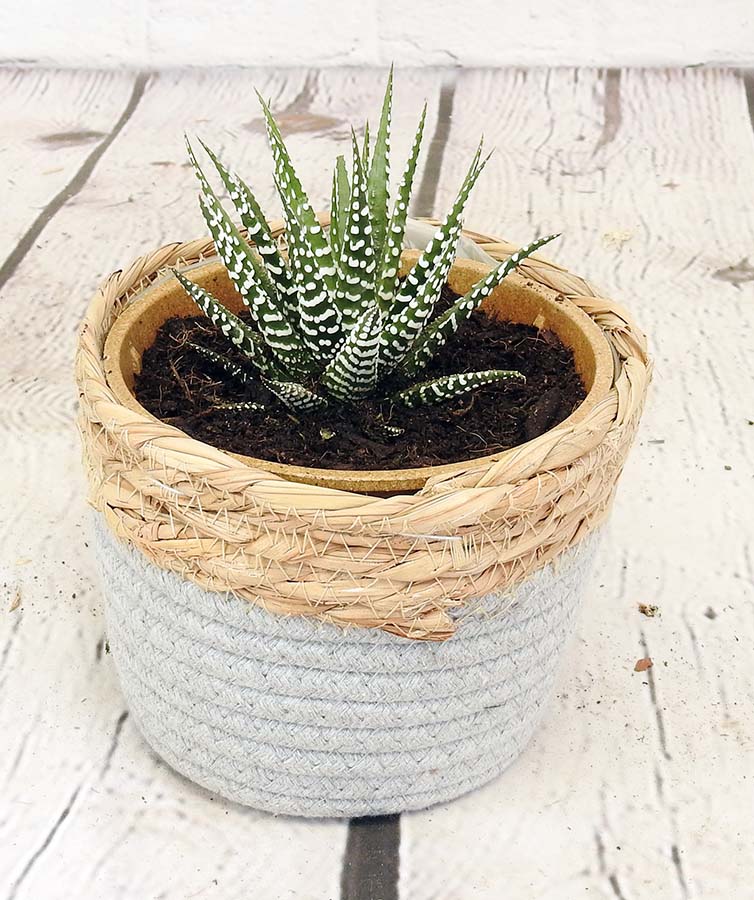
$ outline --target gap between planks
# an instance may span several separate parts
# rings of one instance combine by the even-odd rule
[[[144,93],[149,76],[147,73],[138,73],[134,81],[131,95],[121,115],[109,133],[93,150],[69,182],[45,206],[23,235],[0,268],[0,291],[12,276],[41,233],[68,201],[78,194],[87,182],[99,161],[121,132],[135,111]]]
[[[341,877],[341,900],[399,900],[400,815],[356,818],[350,821]]]

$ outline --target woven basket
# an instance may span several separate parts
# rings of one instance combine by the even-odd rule
[[[130,299],[170,266],[195,263],[214,254],[210,240],[164,246],[110,277],[96,293],[81,329],[76,368],[80,397],[80,425],[92,504],[98,512],[97,546],[106,589],[109,638],[125,693],[145,737],[168,762],[194,780],[233,799],[273,811],[311,815],[355,815],[394,812],[451,798],[495,776],[517,754],[532,732],[552,681],[558,656],[571,625],[595,540],[584,540],[604,520],[639,420],[651,371],[644,338],[623,309],[598,295],[589,283],[544,260],[532,257],[521,266],[525,277],[560,293],[599,324],[614,354],[614,386],[580,421],[561,425],[523,446],[432,478],[416,493],[382,497],[295,483],[234,458],[119,402],[108,383],[103,351],[107,334]],[[494,259],[506,258],[516,246],[466,231]]]

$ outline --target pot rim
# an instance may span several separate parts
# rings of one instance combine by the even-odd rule
[[[536,438],[496,453],[439,465],[398,469],[328,469],[281,463],[235,453],[212,444],[208,445],[255,469],[267,471],[289,481],[372,495],[412,493],[423,488],[429,479],[452,476],[476,465],[485,465],[509,458],[543,437]],[[585,398],[568,417],[544,433],[580,422],[604,399],[614,384],[615,372],[613,351],[603,331],[589,315],[556,291],[512,271],[503,282],[536,295],[546,309],[558,311],[558,322],[564,317],[582,334],[592,353],[594,362],[593,379]],[[133,296],[111,327],[105,340],[103,358],[106,380],[119,402],[131,410],[156,421],[161,421],[137,401],[123,374],[124,344],[146,311],[165,302],[165,287],[175,280],[171,273],[159,277]],[[461,273],[474,275],[474,281],[485,276],[494,266],[464,258],[454,261],[449,279]],[[206,269],[225,272],[225,267],[216,255],[179,268],[184,272]],[[406,250],[401,257],[403,266],[412,265],[420,251]],[[493,298],[504,288],[498,287],[493,293]],[[142,361],[139,353],[137,366]],[[160,324],[171,316],[167,314]],[[561,337],[557,327],[552,328]]]

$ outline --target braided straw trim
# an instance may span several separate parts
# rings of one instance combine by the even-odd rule
[[[313,616],[336,623],[379,628],[414,639],[445,640],[456,630],[448,611],[474,597],[509,588],[551,560],[597,526],[607,515],[621,468],[636,431],[651,374],[645,339],[624,309],[604,298],[586,281],[536,256],[521,264],[523,275],[559,292],[591,316],[603,330],[615,354],[616,378],[610,393],[579,423],[560,426],[502,456],[473,461],[463,470],[431,478],[419,493],[384,498],[293,482],[251,466],[168,425],[120,405],[107,383],[102,353],[108,331],[130,298],[159,276],[168,265],[187,264],[215,255],[209,239],[168,245],[138,259],[126,270],[113,273],[99,288],[88,309],[80,331],[75,371],[81,400],[79,420],[92,505],[102,512],[115,535],[140,549],[156,565],[178,573],[213,591],[231,591],[276,613]],[[481,234],[465,232],[491,256],[501,260],[515,251],[517,246]]]

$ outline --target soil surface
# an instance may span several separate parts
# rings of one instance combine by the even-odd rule
[[[155,416],[198,439],[225,450],[277,462],[333,469],[386,469],[428,466],[460,461],[499,452],[536,437],[565,419],[585,397],[585,390],[574,367],[572,352],[563,346],[555,334],[532,327],[497,321],[478,311],[470,318],[429,364],[420,380],[452,373],[495,368],[518,370],[526,376],[526,382],[508,381],[485,387],[446,404],[411,409],[385,401],[372,401],[309,416],[294,415],[257,382],[242,386],[228,379],[188,345],[192,343],[204,345],[243,365],[245,359],[204,316],[170,319],[161,327],[153,346],[144,353],[141,374],[136,378],[135,395],[139,402]],[[263,401],[268,409],[245,411],[223,409],[222,404],[244,400]],[[406,430],[398,437],[385,437],[368,424],[377,419]],[[393,393],[407,384],[394,376],[383,383],[384,393]],[[446,286],[437,314],[458,297]]]

